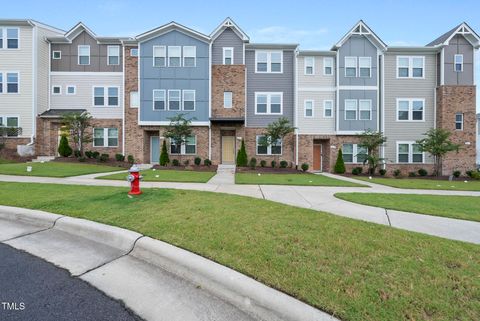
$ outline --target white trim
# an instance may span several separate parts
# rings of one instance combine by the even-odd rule
[[[233,107],[233,92],[231,91],[224,91],[223,100],[223,108],[226,109],[232,109]],[[230,106],[228,106],[224,103],[227,101],[225,100],[226,96],[226,93],[230,93],[230,99],[229,97]]]
[[[62,52],[61,50],[54,50],[52,53],[51,59],[54,60],[61,60]],[[55,58],[55,54],[58,53],[61,55],[57,58]]]
[[[167,92],[167,105],[165,110],[177,111],[181,111],[182,109],[182,91],[179,89],[169,89]],[[172,92],[178,92],[178,100],[179,106],[178,104],[178,109],[170,109],[170,93]],[[175,102],[177,100],[172,100],[172,102]]]
[[[120,50],[120,46],[118,45],[108,45],[107,48],[107,65],[120,65],[120,57],[121,53]],[[110,57],[118,57],[118,62],[115,64],[110,64]],[[110,55],[110,49],[118,49],[118,54],[117,56],[113,55]]]
[[[354,78],[358,77],[358,62],[357,57],[353,56],[345,56],[344,59],[344,77],[347,78]],[[355,74],[356,75],[352,76],[347,75],[347,68],[354,68],[355,70]],[[354,66],[351,66],[347,67],[347,59],[355,62]]]
[[[396,58],[396,78],[399,79],[425,79],[426,72],[425,67],[425,56],[415,56],[401,55],[397,55]],[[399,74],[399,59],[402,58],[408,59],[408,77],[400,77]],[[416,58],[422,59],[422,77],[414,77],[413,74],[413,59],[418,59]]]
[[[92,107],[95,108],[115,108],[120,107],[120,98],[122,94],[120,88],[120,86],[109,86],[95,85],[93,86],[92,87]],[[95,105],[95,88],[103,88],[104,90],[104,94],[103,96],[104,100],[104,104],[102,105]],[[117,105],[109,105],[109,101],[108,100],[109,96],[108,89],[110,89],[111,88],[117,88]]]
[[[171,150],[172,143],[172,139],[168,139],[168,144],[169,154],[174,155],[198,155],[198,144],[197,135],[193,135],[185,138],[186,139],[190,137],[194,137],[195,141],[195,145],[194,143],[195,148],[195,152],[193,153],[186,153],[186,142],[181,144],[180,147],[180,153],[172,153]]]
[[[305,99],[304,102],[304,118],[314,118],[314,100],[310,99]],[[307,103],[311,103],[311,116],[307,116]]]
[[[38,90],[37,86],[38,68],[38,50],[37,39],[38,27],[33,27],[33,33],[32,42],[33,46],[32,65],[32,123],[32,128],[30,144],[34,144],[34,138],[36,135],[36,119],[38,105],[37,107],[37,101],[38,97],[37,96]],[[20,45],[17,46],[20,48]],[[19,36],[20,38],[20,33]]]
[[[20,29],[19,27],[11,26],[0,26],[0,27],[2,34],[3,48],[0,48],[0,52],[7,51],[16,51],[21,49],[20,42],[21,37],[20,33]],[[17,38],[9,38],[12,39],[17,39],[17,48],[8,48],[8,42],[7,29],[16,29],[17,31]],[[35,37],[32,37],[32,44],[35,43]],[[35,28],[32,29],[35,30]]]
[[[344,145],[352,145],[352,162],[345,161],[345,164],[363,164],[363,162],[359,162],[358,159],[359,150],[361,147],[357,146],[360,144],[356,143],[352,143],[346,142],[347,143],[342,143],[341,146],[343,155],[347,154],[348,155],[351,153],[345,153]],[[368,154],[368,148],[365,148],[367,152]]]
[[[119,139],[118,135],[119,133],[119,129],[116,127],[93,127],[92,130],[93,131],[92,136],[92,146],[96,148],[115,148],[119,147]],[[116,140],[117,138],[117,144],[115,145],[110,146],[108,143],[108,139],[110,138],[108,135],[108,130],[110,129],[116,129],[117,131],[117,135]],[[104,141],[102,146],[96,145],[95,144],[95,129],[103,129],[103,141]]]
[[[272,145],[267,146],[267,153],[265,154],[258,154],[258,149],[259,145],[258,143],[259,137],[266,136],[264,135],[256,135],[255,138],[256,136],[255,152],[256,156],[282,156],[283,154],[283,141],[284,140],[280,139],[280,143],[281,153],[279,154],[272,154],[271,150],[272,146]],[[277,145],[276,147],[278,147]]]
[[[62,95],[62,86],[60,85],[53,85],[51,88],[51,94],[54,95]],[[59,88],[59,90],[60,88],[59,93],[55,93],[54,90],[55,88]]]
[[[425,98],[396,98],[396,112],[395,121],[402,122],[425,122],[425,115],[426,111]],[[422,115],[422,119],[420,120],[413,120],[413,102],[415,101],[422,101],[423,105]],[[408,119],[406,120],[400,120],[398,116],[399,112],[399,102],[401,101],[407,101],[409,105],[408,108]]]
[[[138,48],[130,48],[129,51],[130,49],[129,53],[130,51],[130,56],[133,57],[138,57]],[[137,54],[135,55],[132,53],[135,49],[137,52]]]
[[[300,92],[334,92],[336,91],[336,87],[332,87],[321,86],[317,87],[301,87],[297,89]]]
[[[152,49],[152,66],[157,68],[166,67],[167,65],[167,50],[166,46],[153,46]],[[156,56],[155,53],[155,49],[157,48],[162,49],[163,47],[164,55],[165,56]],[[155,65],[155,58],[158,58],[164,58],[164,64],[162,65]]]
[[[122,72],[63,72],[53,71],[49,73],[52,76],[116,76],[120,77],[122,76]]]
[[[196,60],[197,54],[196,46],[183,46],[182,49],[182,59],[181,57],[182,63],[182,67],[188,68],[192,68],[196,67],[196,63],[197,59]],[[185,58],[193,58],[194,60],[194,62],[193,66],[186,66],[185,63]],[[185,49],[187,48],[193,48],[194,53],[193,57],[192,55],[188,56],[185,55]]]
[[[249,41],[249,37],[245,34],[231,18],[227,18],[210,34],[211,42],[212,42],[224,31],[223,28],[230,28],[240,37],[243,42],[248,41]]]
[[[464,129],[464,113],[458,112],[456,113],[455,114],[455,131],[463,131]],[[456,120],[457,115],[460,115],[461,116],[461,120],[460,122]],[[456,128],[456,126],[459,122],[461,124],[461,128],[459,129]]]
[[[196,110],[196,90],[193,90],[190,89],[186,90],[182,90],[182,94],[181,99],[182,99],[181,106],[183,111],[185,111],[192,112]],[[187,93],[193,93],[193,109],[191,110],[186,110],[184,105],[185,103],[185,94]]]
[[[462,54],[455,54],[454,57],[454,62],[453,64],[454,72],[463,72],[464,70],[464,55]],[[456,70],[456,66],[457,64],[456,59],[457,57],[461,57],[461,63],[459,63],[461,67],[461,69],[460,70]]]
[[[2,91],[0,95],[19,95],[20,93],[20,73],[17,71],[0,71],[1,74],[2,72],[2,81],[3,85]],[[17,92],[8,92],[8,83],[9,85],[8,78],[8,74],[17,74]],[[36,95],[32,95],[32,107],[34,107],[34,103],[33,98]],[[32,69],[34,69],[35,64],[32,64]],[[13,83],[12,83],[10,84],[15,84]]]
[[[122,147],[121,152],[125,157],[125,131],[126,133],[125,125],[126,121],[125,120],[125,108],[126,110],[125,101],[125,94],[126,96],[125,87],[125,68],[126,50],[125,46],[121,46],[122,54],[122,84],[123,88],[122,99]],[[130,104],[131,104],[131,100],[130,100]]]
[[[353,26],[350,30],[340,41],[336,43],[335,47],[339,48],[340,47],[349,39],[352,34],[357,34],[365,36],[368,40],[378,48],[379,46],[374,44],[373,42],[368,36],[372,37],[379,44],[382,51],[385,51],[387,48],[386,44],[378,37],[375,34],[361,19],[358,23]],[[361,31],[359,32],[355,32],[355,30],[359,27]]]
[[[326,76],[333,76],[334,74],[334,58],[332,57],[324,57],[323,60],[323,75]],[[326,66],[326,61],[331,61],[331,73],[329,74],[325,72]]]
[[[313,56],[305,56],[304,59],[304,75],[307,76],[314,76],[315,74],[315,57]],[[307,67],[311,67],[312,69],[312,73],[307,73]],[[311,59],[311,66],[307,65],[307,60]]]
[[[255,73],[265,73],[282,74],[283,72],[283,51],[281,50],[255,50]],[[267,56],[267,62],[266,60],[267,66],[267,71],[258,71],[258,54],[261,53],[265,53]],[[271,71],[271,67],[272,61],[271,59],[272,53],[280,53],[280,71]]]
[[[329,119],[334,117],[334,104],[333,100],[323,100],[323,118],[325,118]],[[326,102],[330,102],[331,104],[331,109],[330,107],[331,112],[331,116],[326,116],[325,110],[326,112],[325,104]]]
[[[399,164],[425,164],[425,154],[426,153],[422,152],[422,162],[413,162],[413,146],[411,145],[419,145],[414,141],[396,141],[396,163]],[[399,145],[401,144],[407,144],[409,145],[408,156],[408,162],[400,162],[399,159]]]
[[[199,40],[207,43],[211,41],[210,37],[200,33],[194,30],[181,25],[175,22],[171,22],[164,25],[136,36],[136,39],[141,43],[147,41],[152,38],[165,34],[172,31],[168,29],[172,28],[177,31],[187,35],[192,36],[192,35]]]
[[[65,94],[68,95],[76,95],[76,86],[74,85],[66,85]],[[74,90],[74,92],[73,93],[69,93],[68,90],[69,88],[73,88]]]
[[[175,68],[183,67],[182,66],[182,46],[167,46],[167,53],[168,67]],[[171,66],[170,62],[170,58],[179,58],[179,65],[177,66]],[[177,56],[171,56],[170,54],[170,50],[173,49],[177,49],[177,47],[179,51],[179,55]]]
[[[153,89],[152,92],[152,110],[155,111],[164,111],[168,110],[167,107],[167,93],[165,89]],[[155,93],[158,92],[163,92],[163,95],[164,109],[155,109],[155,101],[156,103],[155,97]],[[159,101],[161,101],[160,99]]]
[[[442,48],[440,54],[440,85],[444,85],[445,81],[444,80],[445,76],[444,67],[444,62],[445,56],[444,52],[445,48]]]
[[[255,115],[283,115],[283,92],[255,92],[255,102],[254,100]],[[257,99],[259,95],[265,95],[267,96],[266,107],[266,112],[264,113],[258,113],[257,110]],[[271,101],[272,95],[280,95],[280,112],[278,113],[272,113],[271,110]]]
[[[344,120],[347,121],[353,121],[358,120],[358,100],[356,99],[344,99]],[[351,111],[355,111],[355,118],[353,119],[347,119],[347,111]],[[350,102],[354,102],[355,104],[355,108],[353,109],[349,109],[347,110],[347,101]]]
[[[19,114],[0,114],[0,118],[3,125],[4,124],[3,126],[10,127],[8,126],[7,125],[7,118],[17,118],[17,128],[22,128],[21,122]],[[29,136],[18,135],[16,136],[5,136],[2,138],[8,138],[6,139],[13,138],[26,138]],[[2,119],[3,117],[4,119],[4,120]]]
[[[130,105],[129,103],[129,108],[139,108],[140,106],[140,96],[138,91],[130,91],[129,94],[129,99]],[[137,100],[138,104],[137,105],[133,105],[132,103],[133,99],[132,98],[132,94],[134,94],[135,92],[137,96]]]
[[[140,121],[139,120],[138,125],[143,126],[168,126],[170,123],[170,121]],[[208,121],[200,121],[196,122],[192,121],[191,124],[191,126],[207,126],[207,128],[210,124],[210,122]]]
[[[223,47],[222,50],[222,55],[223,53],[222,60],[223,65],[228,65],[225,63],[225,59],[227,58],[225,53],[227,50],[231,50],[231,64],[229,65],[233,65],[234,63],[234,47]]]
[[[359,99],[358,102],[358,120],[372,120],[372,100],[370,99]],[[361,103],[363,102],[368,102],[369,104],[369,109],[368,109],[370,117],[367,119],[365,119],[361,118],[361,110],[362,112]],[[362,111],[367,111],[367,109],[365,109]]]
[[[78,45],[77,48],[77,64],[81,66],[86,66],[90,65],[91,61],[91,50],[90,45]],[[80,47],[88,48],[88,64],[81,64],[80,61],[80,56],[81,58],[80,51]]]
[[[372,78],[372,58],[370,57],[360,56],[362,57],[358,57],[358,77],[361,78]],[[369,71],[369,76],[362,76],[361,74],[361,70],[362,68],[370,70]],[[362,58],[364,60],[368,60],[368,67],[363,67],[361,66],[361,62]]]
[[[295,129],[294,128],[295,136],[295,165],[298,166],[299,151],[298,150],[299,143],[298,134],[299,131],[298,126],[298,117],[299,119],[298,110],[298,74],[297,76],[298,68],[298,62],[299,60],[298,55],[299,53],[297,49],[295,52],[295,62],[293,66],[294,67],[294,71],[293,75],[294,79],[294,106],[293,121]]]

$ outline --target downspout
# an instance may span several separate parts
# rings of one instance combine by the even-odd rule
[[[32,26],[33,39],[32,40],[33,51],[32,58],[32,132],[30,138],[30,143],[27,144],[27,146],[31,146],[35,144],[36,121],[37,100],[36,97],[38,91],[36,87],[37,85],[37,54],[38,56],[37,47],[37,30],[36,26],[30,23]]]
[[[211,135],[211,125],[212,105],[212,43],[210,40],[209,47],[209,105],[209,117],[208,124],[209,132],[208,136],[209,140],[208,151],[208,159],[211,160],[212,156]]]
[[[125,119],[125,114],[126,110],[125,105],[125,97],[126,93],[125,88],[125,62],[126,48],[123,42],[122,43],[122,49],[123,53],[122,62],[123,66],[122,67],[122,155],[126,156],[125,155],[125,124],[126,126]]]
[[[299,144],[298,123],[298,103],[297,99],[298,87],[298,78],[297,74],[298,68],[298,50],[295,50],[295,54],[294,75],[294,113],[293,118],[294,116],[295,136],[295,164],[297,169],[298,167],[298,160],[299,154],[298,150]]]

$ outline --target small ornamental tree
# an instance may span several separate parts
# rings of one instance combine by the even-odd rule
[[[338,152],[337,158],[334,169],[334,172],[338,174],[342,174],[345,173],[346,169],[345,168],[345,162],[344,164],[342,149],[340,148]]]
[[[360,155],[364,157],[363,165],[368,164],[368,170],[369,174],[373,176],[378,166],[385,160],[379,156],[379,147],[383,145],[387,140],[387,139],[382,132],[378,132],[368,129],[360,135],[360,141],[358,146],[366,149],[366,153],[361,153],[357,155],[357,157]]]
[[[69,146],[67,137],[66,135],[62,135],[60,141],[58,149],[58,153],[63,157],[67,157],[71,156],[73,152],[71,147]]]
[[[167,127],[165,133],[164,131],[164,136],[174,142],[175,148],[181,159],[181,146],[187,142],[188,137],[193,136],[193,132],[191,127],[191,123],[194,118],[190,119],[186,119],[184,113],[180,113],[170,118],[169,117],[170,123]]]
[[[169,158],[166,144],[166,140],[164,139],[163,141],[160,158],[159,163],[162,166],[166,166],[170,163],[170,159]]]
[[[242,139],[241,143],[241,147],[237,155],[237,161],[236,159],[237,166],[242,167],[246,167],[248,164],[248,159],[245,146],[244,140]]]
[[[259,145],[266,147],[272,146],[273,147],[277,147],[279,142],[282,142],[287,135],[294,132],[295,128],[290,125],[288,118],[284,117],[280,117],[278,120],[269,124],[268,125],[263,134],[264,135],[259,141]],[[275,163],[278,163],[278,154],[274,154]]]
[[[74,145],[74,149],[80,153],[80,155],[83,155],[83,151],[84,145],[92,141],[92,137],[87,128],[91,127],[91,122],[92,116],[87,112],[78,112],[74,113],[71,113],[64,115],[62,120],[70,134],[70,136]]]

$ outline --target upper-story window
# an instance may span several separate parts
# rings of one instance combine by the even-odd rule
[[[17,28],[0,28],[0,49],[18,49],[19,47],[19,29]],[[4,39],[6,39],[6,43],[4,45]]]
[[[155,89],[154,91],[153,89],[153,110],[165,110],[166,106],[166,91],[164,90]]]
[[[304,117],[309,118],[314,116],[314,101],[312,100],[305,100],[304,103]]]
[[[359,120],[371,120],[372,112],[372,100],[365,99],[361,99],[358,104],[359,106]]]
[[[94,87],[93,89],[94,99],[93,97],[94,106],[97,107],[115,107],[119,105],[119,88],[117,87]]]
[[[119,65],[120,59],[120,47],[118,46],[108,46],[107,49],[107,56],[108,54],[107,60],[107,64],[110,65]]]
[[[345,120],[357,120],[357,100],[353,99],[346,99],[345,102]]]
[[[234,52],[234,48],[232,47],[224,47],[223,50],[223,64],[226,65],[232,65],[233,63]]]
[[[371,69],[372,65],[371,61],[371,57],[360,57],[358,58],[359,66],[359,76],[362,77],[371,77]]]
[[[463,72],[463,55],[461,54],[457,54],[455,55],[454,56],[454,71],[457,72]]]
[[[283,62],[282,64],[283,56],[283,51],[256,51],[256,73],[283,73]]]
[[[424,121],[424,106],[425,102],[424,99],[417,99],[401,98],[397,100],[397,121]]]
[[[4,73],[0,72],[0,93],[3,93],[3,74]]]
[[[425,61],[423,56],[397,56],[397,78],[424,78],[424,65]]]
[[[232,108],[233,106],[233,93],[230,91],[225,91],[224,94],[224,108]]]
[[[138,57],[138,48],[131,48],[130,51],[130,56],[133,57]]]
[[[81,65],[89,65],[90,63],[90,46],[88,45],[79,45],[78,48],[78,64]]]
[[[137,91],[131,91],[130,94],[130,107],[133,108],[138,108],[140,105],[140,101],[139,92]]]
[[[324,69],[323,71],[324,75],[333,75],[333,58],[331,57],[324,57],[323,60]]]
[[[53,51],[52,54],[52,59],[55,60],[60,60],[61,58],[61,51]]]
[[[357,75],[357,58],[355,57],[345,57],[345,77],[356,77]]]
[[[315,61],[314,57],[305,57],[305,72],[304,70],[305,75],[312,75],[316,72],[314,71],[315,65]]]
[[[56,85],[55,84],[52,88],[52,95],[61,95],[61,88],[63,87]]]
[[[66,94],[69,95],[75,95],[76,93],[76,86],[72,85],[67,85],[66,88]]]
[[[196,46],[184,46],[183,49],[183,66],[186,67],[195,67],[196,65]]]
[[[181,67],[181,46],[168,46],[168,66],[171,67]]]
[[[195,90],[184,90],[182,91],[183,99],[183,110],[188,111],[194,111],[195,109]]]
[[[181,90],[168,90],[168,106],[169,110],[180,110],[181,94]]]
[[[153,66],[156,67],[165,67],[166,65],[166,47],[164,46],[154,46],[153,49]]]
[[[455,129],[461,131],[463,130],[464,117],[463,113],[456,113],[455,116]]]
[[[333,101],[331,100],[324,100],[323,102],[324,112],[323,114],[324,118],[332,118],[333,116]]]
[[[280,92],[274,93],[256,92],[255,95],[256,107],[255,114],[283,114],[283,93]]]
[[[7,93],[18,93],[19,91],[19,77],[18,73],[6,73],[7,87]]]

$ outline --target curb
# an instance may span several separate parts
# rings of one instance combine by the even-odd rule
[[[4,206],[0,206],[0,219],[19,221],[19,222],[41,227],[50,228],[54,226],[56,221],[65,216],[37,210],[25,209],[16,207]]]

